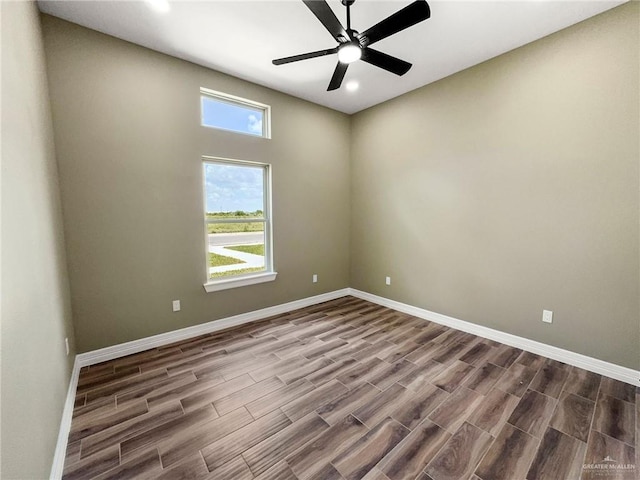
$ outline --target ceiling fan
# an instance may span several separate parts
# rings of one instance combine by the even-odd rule
[[[351,29],[351,21],[350,8],[355,0],[341,0],[342,4],[346,7],[347,25],[345,29],[325,0],[301,0],[305,4],[324,26],[339,44],[337,47],[273,60],[273,65],[281,65],[289,63],[323,56],[338,53],[338,62],[328,87],[327,91],[339,89],[347,70],[348,64],[361,59],[368,63],[400,76],[405,74],[411,67],[410,63],[371,48],[370,45],[390,36],[429,18],[430,10],[428,3],[424,0],[417,0],[361,33]]]

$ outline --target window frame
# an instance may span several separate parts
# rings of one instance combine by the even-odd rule
[[[252,161],[224,158],[204,155],[202,159],[203,214],[204,220],[205,254],[205,282],[203,286],[207,293],[276,280],[277,273],[274,268],[272,230],[272,210],[271,187],[272,182],[271,173],[271,165],[266,163]],[[237,219],[210,220],[207,216],[207,195],[206,168],[208,164],[256,167],[263,168],[263,218],[249,217],[241,220]],[[261,221],[264,225],[265,270],[257,272],[252,272],[213,279],[210,278],[209,265],[209,237],[208,224],[243,223],[253,223]]]
[[[200,87],[200,104],[201,118],[200,123],[202,127],[231,132],[256,138],[260,138],[271,139],[271,109],[270,105],[265,104],[203,87]],[[204,124],[202,101],[202,97],[209,97],[220,102],[241,107],[246,107],[257,110],[262,111],[263,116],[262,121],[262,135],[258,135],[226,128]]]

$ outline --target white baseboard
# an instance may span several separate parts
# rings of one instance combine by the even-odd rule
[[[468,322],[351,288],[339,290],[217,320],[198,325],[76,355],[60,427],[50,478],[52,480],[60,479],[63,471],[67,442],[70,430],[76,391],[80,369],[84,366],[92,365],[205,334],[248,323],[349,295],[427,320],[502,343],[631,384],[640,386],[640,371],[634,370],[556,347]]]
[[[66,449],[71,426],[77,386],[80,371],[80,367],[76,356],[69,384],[67,395],[64,406],[52,465],[50,476],[50,480],[58,480],[62,477],[66,453]]]
[[[492,340],[533,353],[537,354],[574,366],[640,387],[640,371],[624,367],[577,353],[479,325],[420,308],[354,289],[350,288],[348,293],[355,297],[436,323]]]
[[[263,319],[339,298],[349,295],[349,288],[338,290],[262,309],[177,330],[76,355],[60,426],[50,477],[50,480],[59,480],[62,476],[66,454],[66,450],[71,424],[80,369],[84,366],[88,366],[179,341],[205,334]]]
[[[298,300],[213,321],[124,343],[84,353],[77,355],[77,360],[81,367],[98,363],[118,358],[205,334],[263,319],[276,315],[317,304],[349,295],[349,289],[346,288]]]

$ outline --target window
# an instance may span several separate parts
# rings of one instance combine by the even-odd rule
[[[205,157],[203,161],[203,172],[205,201],[204,216],[206,232],[206,263],[207,281],[204,286],[208,292],[274,280],[277,274],[273,271],[271,239],[270,188],[270,165],[260,163]]]
[[[270,106],[207,89],[201,87],[201,125],[265,138],[270,138]]]

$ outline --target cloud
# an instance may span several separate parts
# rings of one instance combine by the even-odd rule
[[[260,134],[262,134],[263,130],[262,125],[262,118],[259,119],[256,115],[251,114],[248,118],[248,130],[253,133]]]
[[[207,211],[234,211],[239,210],[248,211],[263,210],[263,186],[263,170],[259,167],[213,164],[207,164],[205,171],[207,206]]]

